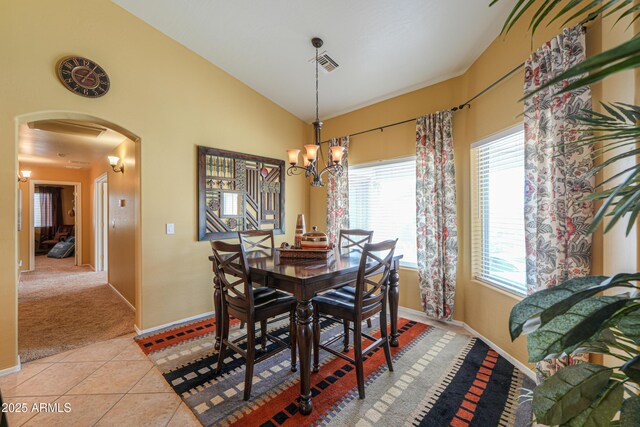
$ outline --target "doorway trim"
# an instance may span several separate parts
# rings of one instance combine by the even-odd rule
[[[81,182],[67,181],[31,180],[29,181],[29,204],[30,208],[29,217],[29,232],[30,236],[29,241],[30,265],[29,271],[35,271],[35,247],[34,243],[35,237],[34,222],[35,224],[34,213],[34,197],[36,185],[57,185],[74,186],[75,219],[75,233],[76,238],[75,257],[76,266],[82,266],[82,242],[83,238],[82,219],[82,186]]]
[[[108,214],[104,215],[108,209],[108,204],[105,205],[104,184],[108,184],[108,173],[106,172],[94,180],[94,244],[94,271],[108,271],[108,251],[106,250],[108,243],[108,233],[104,233],[108,228]]]

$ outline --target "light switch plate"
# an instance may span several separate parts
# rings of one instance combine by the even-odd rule
[[[166,226],[166,234],[169,235],[175,234],[174,225],[173,223],[167,223]]]

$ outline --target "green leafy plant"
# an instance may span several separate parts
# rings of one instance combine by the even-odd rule
[[[640,298],[638,294],[639,273],[621,273],[611,277],[593,276],[571,279],[554,288],[542,290],[525,298],[512,309],[509,327],[512,340],[526,333],[529,362],[539,362],[545,359],[582,353],[603,354],[618,362],[611,366],[589,363],[566,366],[546,379],[533,390],[533,410],[536,421],[546,425],[640,427]],[[591,145],[596,166],[590,171],[588,177],[615,168],[612,175],[598,184],[590,199],[602,203],[589,229],[592,233],[604,219],[608,218],[605,233],[622,220],[627,221],[626,234],[630,233],[640,214],[640,166],[637,161],[640,150],[640,107],[623,103],[602,104],[602,112],[585,109],[574,117],[585,129],[584,138],[561,149],[572,150]],[[530,16],[529,29],[532,35],[544,24],[575,22],[579,18],[590,20],[598,16],[618,15],[613,25],[620,25],[623,19],[632,25],[640,16],[640,4],[633,0],[518,0],[505,22],[502,32],[506,33],[525,16]],[[575,80],[556,93],[564,93],[601,81],[616,73],[640,67],[640,37],[636,33],[630,40],[591,57],[564,72],[528,96],[571,78]],[[627,291],[604,297],[603,292],[614,288]],[[612,421],[618,412],[620,420]]]

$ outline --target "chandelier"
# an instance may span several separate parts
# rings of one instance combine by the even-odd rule
[[[304,146],[306,153],[302,154],[303,166],[298,166],[299,155],[301,150],[297,149],[291,149],[287,150],[290,166],[287,170],[287,175],[290,176],[304,174],[306,178],[311,178],[311,186],[316,187],[323,186],[322,177],[325,173],[329,173],[338,176],[342,175],[343,169],[341,162],[344,152],[344,147],[338,146],[329,147],[327,154],[328,159],[325,162],[321,147],[321,130],[323,123],[319,120],[318,105],[319,96],[318,93],[318,50],[323,44],[322,39],[316,37],[310,40],[316,51],[315,61],[316,117],[313,123],[314,129],[314,144],[309,144]]]

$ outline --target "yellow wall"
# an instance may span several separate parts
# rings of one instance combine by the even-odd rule
[[[135,235],[137,204],[138,181],[137,167],[135,156],[135,142],[127,140],[116,148],[111,154],[119,157],[124,164],[124,173],[116,173],[110,169],[108,176],[108,215],[109,219],[108,236],[108,271],[109,283],[117,289],[131,304],[135,306]],[[122,200],[125,206],[120,206]]]
[[[511,308],[522,298],[471,278],[470,205],[470,144],[521,123],[523,105],[518,100],[523,96],[524,74],[521,70],[472,103],[472,107],[454,113],[453,130],[457,187],[459,250],[457,289],[455,303],[454,319],[463,321],[523,363],[527,361],[526,341],[522,337],[512,343],[508,333],[508,319]],[[492,43],[463,75],[429,87],[419,90],[325,121],[323,139],[341,136],[453,107],[464,102],[527,59],[533,46],[537,47],[560,32],[556,27],[541,29],[532,44],[524,19],[506,36],[500,36]],[[415,122],[405,124],[351,138],[349,163],[354,164],[415,154]],[[401,305],[421,311],[417,271],[402,268],[400,285]],[[311,189],[310,204],[311,224],[325,225],[326,194],[324,189]],[[600,22],[595,22],[587,34],[588,54],[599,51],[601,41]],[[598,235],[594,241],[595,270],[601,270],[601,239]],[[594,90],[594,103],[599,94]]]
[[[18,244],[19,251],[18,260],[22,260],[22,271],[27,271],[31,269],[30,262],[29,246],[30,232],[29,228],[30,208],[30,181],[48,181],[77,182],[81,183],[82,192],[81,196],[82,236],[77,236],[76,239],[82,239],[82,252],[81,263],[86,264],[91,264],[90,253],[89,249],[90,243],[90,229],[91,217],[90,210],[91,206],[90,189],[87,170],[78,170],[53,167],[40,166],[32,164],[21,164],[21,169],[27,169],[33,171],[29,182],[23,183],[19,183],[19,187],[22,191],[22,230],[18,234],[19,246]],[[6,226],[3,220],[1,227]],[[2,281],[3,285],[7,282]]]
[[[42,0],[25,0],[17,2],[2,1],[0,19],[0,56],[8,59],[0,69],[0,252],[13,255],[0,258],[0,370],[17,364],[17,187],[17,121],[34,112],[67,112],[82,113],[117,124],[140,137],[141,206],[142,225],[140,247],[141,265],[139,294],[136,302],[138,327],[144,329],[212,310],[211,293],[211,267],[207,259],[210,249],[207,242],[197,242],[197,195],[196,144],[284,159],[286,148],[301,146],[308,133],[306,124],[243,84],[107,0],[68,0],[62,8],[59,3]],[[68,92],[57,80],[53,67],[61,57],[71,54],[89,57],[105,68],[111,79],[111,91],[100,99],[87,99]],[[278,241],[292,240],[297,213],[307,213],[308,201],[307,184],[301,179],[288,179],[286,183],[286,236],[278,236]],[[165,235],[165,223],[175,223],[176,235]]]

